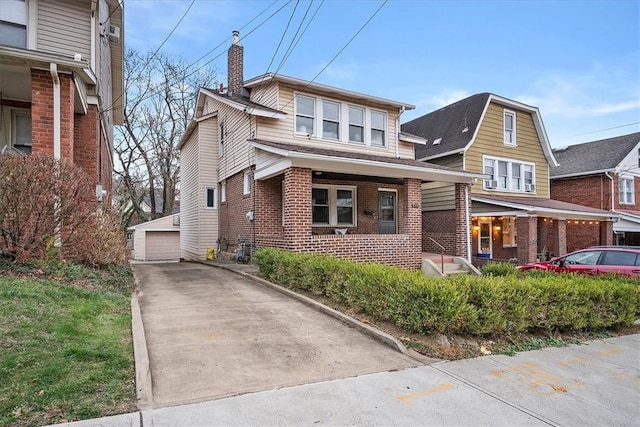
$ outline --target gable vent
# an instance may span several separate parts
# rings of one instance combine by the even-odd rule
[[[433,141],[433,143],[434,147],[435,145],[439,145],[441,143],[442,139],[443,138],[439,138]]]

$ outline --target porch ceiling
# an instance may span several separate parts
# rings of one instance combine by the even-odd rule
[[[255,177],[260,180],[267,179],[280,174],[290,167],[300,167],[322,172],[402,179],[410,178],[419,179],[424,182],[433,181],[438,181],[454,183],[473,183],[474,179],[482,178],[482,175],[459,171],[410,159],[402,159],[333,150],[329,150],[307,146],[302,146],[250,139],[249,144],[267,154],[266,156],[257,155]]]

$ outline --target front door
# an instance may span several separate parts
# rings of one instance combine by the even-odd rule
[[[491,257],[492,249],[491,220],[479,220],[478,223],[479,228],[478,233],[478,252],[486,256]]]
[[[397,223],[396,194],[395,192],[387,191],[379,191],[379,234],[393,234],[397,233]]]

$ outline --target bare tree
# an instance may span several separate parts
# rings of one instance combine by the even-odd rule
[[[170,214],[174,207],[179,179],[179,152],[176,146],[193,116],[197,94],[200,87],[216,86],[217,76],[213,68],[198,69],[191,67],[180,59],[172,59],[162,54],[149,54],[142,56],[139,52],[129,49],[125,55],[125,77],[126,99],[123,125],[115,129],[116,185],[115,189],[119,198],[125,224],[129,224],[133,216],[138,216],[142,221]],[[145,199],[149,200],[150,214],[145,214],[142,204]]]

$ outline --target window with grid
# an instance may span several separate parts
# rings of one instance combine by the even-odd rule
[[[624,204],[635,204],[634,197],[634,183],[633,179],[629,179],[621,178],[619,181],[619,203]]]

